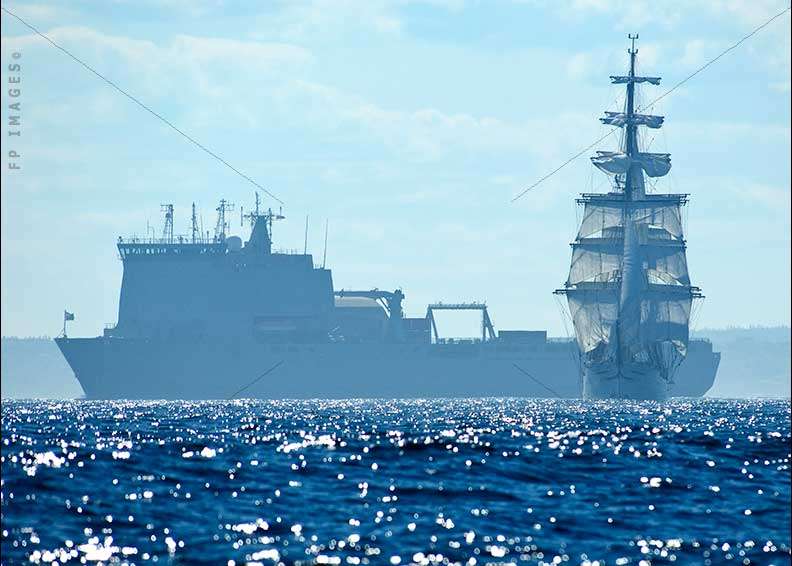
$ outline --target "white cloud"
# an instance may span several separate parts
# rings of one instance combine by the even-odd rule
[[[786,3],[775,0],[708,0],[703,3],[713,14],[724,15],[729,18],[737,17],[737,20],[751,26],[755,26],[765,21],[782,10],[786,7]]]
[[[692,68],[697,68],[704,64],[716,54],[723,50],[726,46],[723,42],[700,39],[695,39],[684,42],[682,53],[678,60],[681,66]]]
[[[156,108],[160,100],[181,101],[180,107],[190,114],[189,120],[192,125],[205,125],[219,116],[226,118],[233,117],[241,126],[256,127],[257,118],[252,105],[238,102],[244,93],[244,86],[257,85],[267,81],[285,81],[284,77],[298,75],[313,64],[315,59],[310,50],[293,44],[196,36],[179,34],[162,43],[103,33],[85,26],[66,26],[43,31],[46,35],[125,90]],[[41,50],[40,61],[73,69],[82,79],[91,76],[55,50],[40,36],[30,34],[3,37],[3,59],[9,50],[24,49],[27,59],[32,59],[36,50]],[[96,91],[83,93],[82,98],[94,98],[96,103],[85,106],[95,116],[107,111],[118,113],[129,103],[96,80]],[[74,100],[54,102],[54,108],[43,108],[40,115],[70,114],[74,108],[63,108],[67,104],[74,104]],[[196,104],[197,94],[204,99],[204,105]],[[218,101],[224,101],[222,112],[218,112]]]
[[[71,10],[63,7],[50,4],[38,3],[28,3],[20,4],[14,3],[10,6],[6,5],[5,8],[20,18],[34,24],[62,20],[68,15],[73,14]],[[8,17],[3,13],[4,18]],[[8,20],[12,22],[17,20]]]
[[[368,0],[364,2],[353,0],[309,0],[305,2],[284,2],[275,14],[259,18],[259,30],[254,34],[258,37],[279,37],[292,41],[321,41],[341,38],[353,33],[370,33],[390,35],[399,35],[403,27],[403,22],[394,3],[381,0]]]
[[[785,93],[789,93],[792,89],[792,84],[790,80],[784,80],[786,81],[781,81],[773,83],[770,85],[772,89],[778,92]]]
[[[591,70],[592,70],[594,58],[592,53],[580,52],[573,55],[568,59],[566,67],[567,73],[572,79],[580,79],[589,75]]]
[[[570,4],[564,3],[558,3],[559,15],[563,18],[583,19],[594,13],[609,16],[615,28],[626,31],[634,32],[652,25],[661,25],[667,27],[671,27],[677,23],[681,16],[681,9],[688,3],[672,2],[668,1],[660,2],[645,0],[576,0]]]
[[[694,13],[701,11],[744,23],[751,26],[756,26],[782,10],[785,6],[784,1],[774,0],[706,0],[692,3],[688,0],[667,0],[660,2],[649,0],[574,0],[571,5],[563,3],[563,11],[580,18],[593,12],[612,15],[614,23],[619,27],[638,29],[654,25],[673,26]]]
[[[174,35],[168,44],[162,45],[150,41],[103,33],[88,27],[81,26],[54,27],[42,33],[73,52],[76,57],[90,60],[92,55],[106,56],[112,54],[123,57],[131,70],[138,73],[142,71],[156,71],[160,81],[168,78],[167,72],[175,70],[196,69],[204,65],[241,66],[252,72],[270,71],[309,64],[313,61],[313,55],[308,49],[292,44],[251,40],[247,41],[185,35]],[[43,47],[51,49],[44,39],[34,34],[15,36],[4,36],[4,52],[8,49]]]

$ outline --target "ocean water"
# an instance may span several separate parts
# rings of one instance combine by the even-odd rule
[[[57,563],[276,564],[790,564],[790,400],[677,400],[663,404],[502,399],[420,401],[50,402],[2,402],[2,563]]]

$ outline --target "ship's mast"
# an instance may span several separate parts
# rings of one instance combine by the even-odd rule
[[[258,193],[255,193],[255,211],[243,215],[242,218],[250,220],[251,228],[251,234],[249,242],[253,247],[259,249],[268,255],[271,253],[272,235],[272,227],[273,221],[285,219],[281,209],[278,213],[273,213],[271,208],[264,213],[260,213],[260,198]]]
[[[173,204],[162,204],[161,209],[165,212],[162,238],[165,243],[172,244],[173,242],[173,220],[174,208]]]
[[[225,212],[233,210],[234,204],[229,202],[222,198],[219,205],[216,209],[218,216],[215,232],[215,239],[221,242],[225,241],[226,231],[228,224],[226,221]]]
[[[278,213],[274,213],[270,207],[267,212],[264,216],[266,219],[269,237],[272,241],[273,229],[273,221],[282,220],[286,218],[282,213],[282,206]]]
[[[624,153],[627,155],[629,164],[626,173],[624,189],[623,225],[623,248],[618,315],[616,328],[617,338],[616,359],[618,371],[617,392],[621,395],[622,368],[625,358],[631,359],[630,353],[639,338],[639,330],[642,278],[640,263],[640,251],[636,229],[633,222],[630,201],[635,200],[634,185],[642,180],[635,177],[643,175],[640,166],[636,165],[634,159],[638,159],[637,136],[637,126],[634,121],[635,71],[635,59],[637,52],[634,44],[639,35],[627,34],[632,43],[628,52],[630,56],[630,66],[627,83],[627,91]]]
[[[625,136],[625,152],[631,159],[638,154],[637,141],[637,125],[633,122],[634,110],[635,80],[635,59],[637,52],[635,45],[635,40],[639,37],[638,33],[634,35],[628,34],[628,38],[632,41],[632,45],[628,52],[630,55],[629,81],[627,83],[626,121]],[[625,200],[632,200],[633,196],[633,184],[632,166],[626,171],[626,180],[624,190],[625,196]]]
[[[191,239],[193,244],[197,243],[196,242],[196,236],[198,233],[198,228],[195,203],[193,201],[192,205],[191,224]]]

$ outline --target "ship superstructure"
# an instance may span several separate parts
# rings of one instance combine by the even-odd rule
[[[105,335],[118,338],[170,338],[182,340],[197,340],[249,333],[263,340],[278,340],[290,342],[317,342],[329,332],[334,307],[333,290],[330,270],[314,266],[311,255],[272,253],[272,223],[284,216],[271,210],[260,211],[259,206],[242,217],[251,223],[251,236],[243,246],[239,236],[227,236],[228,214],[234,206],[223,199],[217,208],[218,222],[213,235],[199,233],[193,212],[191,235],[179,237],[173,236],[173,205],[165,205],[165,227],[162,238],[118,238],[117,248],[124,265],[117,325],[106,330]]]
[[[689,321],[693,300],[702,297],[700,289],[692,285],[688,271],[681,213],[689,195],[647,193],[646,177],[654,178],[666,175],[671,167],[670,154],[641,151],[640,128],[658,129],[663,125],[664,117],[636,112],[636,86],[640,84],[659,85],[660,77],[635,75],[636,36],[630,36],[632,43],[628,75],[611,76],[612,83],[627,86],[623,112],[607,112],[601,123],[621,128],[622,136],[619,151],[599,151],[591,160],[596,167],[611,177],[614,189],[606,194],[582,194],[577,201],[583,208],[583,217],[572,250],[570,272],[564,288],[556,292],[566,295],[582,359],[583,395],[588,398],[619,398],[664,399],[671,394],[674,377],[687,352],[689,339]]]

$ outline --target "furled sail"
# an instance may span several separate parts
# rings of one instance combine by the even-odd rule
[[[662,77],[652,77],[632,76],[634,77],[619,75],[621,76],[609,76],[613,84],[625,84],[631,82],[635,83],[639,83],[648,82],[655,85],[659,85]]]
[[[639,153],[641,166],[645,173],[650,177],[661,177],[666,175],[670,171],[671,163],[670,154],[666,153]]]
[[[617,151],[597,151],[597,155],[590,158],[593,164],[598,168],[604,172],[616,175],[626,173],[631,164],[632,160],[626,153]]]
[[[603,124],[622,127],[629,122],[635,125],[640,125],[655,129],[660,128],[663,124],[664,120],[664,116],[649,115],[643,114],[634,114],[630,117],[625,112],[615,112],[605,111],[606,116],[599,119]]]
[[[625,174],[633,163],[638,163],[646,174],[651,177],[660,177],[665,175],[670,171],[671,165],[670,153],[640,153],[635,157],[632,158],[623,152],[605,151],[597,151],[597,155],[591,158],[592,163],[598,168],[604,172],[616,175]]]

